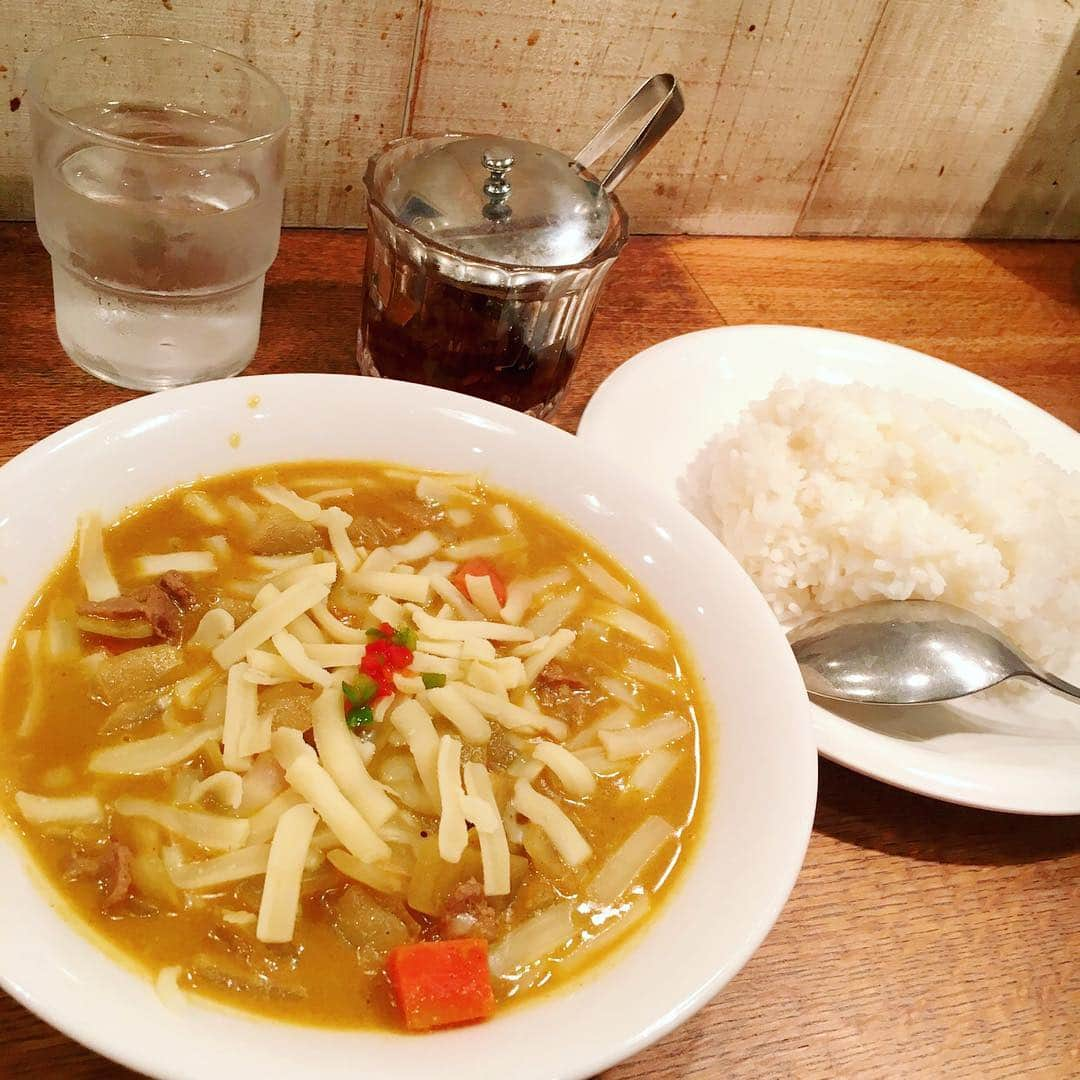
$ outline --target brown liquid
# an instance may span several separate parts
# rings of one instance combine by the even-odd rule
[[[365,276],[366,287],[361,324],[361,369],[364,373],[430,385],[465,393],[541,417],[555,409],[577,362],[607,267],[581,273],[577,289],[553,289],[544,284],[513,290],[487,288],[448,278],[431,266],[419,266],[393,250],[373,217]]]
[[[95,692],[92,669],[78,662],[42,657],[36,672],[23,646],[27,629],[44,630],[51,615],[69,617],[84,594],[72,550],[28,611],[3,665],[0,698],[0,828],[9,820],[58,894],[57,903],[120,954],[151,973],[171,964],[182,967],[181,987],[278,1019],[329,1026],[398,1028],[400,1022],[380,963],[364,969],[355,943],[334,927],[331,904],[348,883],[326,864],[305,877],[304,896],[293,942],[263,946],[245,929],[223,922],[224,911],[257,913],[263,883],[258,876],[203,892],[201,903],[186,903],[156,877],[139,876],[134,897],[103,914],[97,880],[65,876],[73,851],[94,850],[109,836],[131,848],[145,870],[160,865],[160,847],[177,841],[190,861],[209,855],[137,819],[111,813],[104,825],[57,828],[27,824],[13,801],[16,789],[51,795],[95,794],[107,808],[122,794],[172,803],[177,773],[190,767],[201,779],[219,767],[199,756],[187,765],[133,776],[89,772],[89,754],[125,739],[123,733],[103,731],[111,710]],[[251,579],[250,534],[226,502],[231,496],[258,505],[252,485],[276,480],[303,491],[356,483],[355,494],[333,500],[360,522],[403,540],[424,526],[448,544],[491,536],[490,506],[506,502],[517,516],[522,543],[493,558],[508,581],[534,578],[572,565],[585,554],[632,590],[634,582],[588,538],[531,503],[482,486],[458,504],[472,508],[476,517],[464,526],[453,526],[442,509],[416,496],[416,478],[392,466],[338,461],[298,463],[217,477],[195,485],[226,517],[218,528],[230,544],[217,572],[194,583],[201,605],[188,615],[187,633],[229,582]],[[585,801],[568,799],[541,778],[537,788],[562,801],[596,852],[583,874],[591,874],[649,815],[661,815],[680,835],[645,872],[626,897],[649,896],[656,905],[669,892],[695,839],[693,824],[701,788],[702,753],[697,733],[679,746],[679,762],[663,787],[646,802],[629,790],[625,771],[602,774],[596,794]],[[565,621],[581,638],[562,666],[592,688],[589,706],[551,705],[575,731],[618,704],[600,684],[601,677],[618,677],[629,655],[663,667],[672,681],[668,691],[642,683],[636,689],[636,706],[645,718],[673,709],[696,723],[704,708],[704,693],[676,634],[665,650],[650,650],[615,630],[582,633],[586,622],[611,603],[584,581],[581,606]],[[107,530],[104,543],[113,569],[124,589],[144,583],[132,561],[146,553],[198,547],[208,527],[183,506],[184,487],[137,508]],[[495,981],[500,1004],[526,999],[576,978],[585,955],[594,963],[613,946],[581,954],[587,922],[579,917],[572,938],[531,967],[528,979]],[[538,869],[506,901],[508,930],[521,924],[544,905],[562,900],[585,904],[584,879],[572,875],[549,882]],[[387,724],[371,731],[378,748],[371,767],[373,775],[395,751]],[[21,740],[16,735],[37,685],[40,695],[34,729]],[[206,653],[187,648],[179,677],[204,669]],[[663,625],[663,613],[645,596],[635,606],[646,618]],[[176,720],[184,725],[201,723],[202,713],[175,705]],[[153,719],[125,736],[142,739],[159,732]],[[422,814],[422,826],[436,834],[438,821]],[[93,652],[92,639],[82,638],[79,652]],[[228,813],[214,804],[199,809]]]

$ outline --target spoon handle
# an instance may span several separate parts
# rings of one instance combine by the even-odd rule
[[[1051,689],[1064,696],[1080,701],[1080,688],[1047,672],[1033,669],[1031,674]]]

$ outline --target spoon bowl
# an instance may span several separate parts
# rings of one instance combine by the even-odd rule
[[[953,700],[984,690],[1013,677],[1033,677],[1063,695],[1080,700],[1080,689],[1042,670],[982,617],[941,601],[878,601],[815,618],[794,629],[787,635],[809,693],[830,699],[885,705],[913,705]]]

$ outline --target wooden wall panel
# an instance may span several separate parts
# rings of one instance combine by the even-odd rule
[[[925,236],[1000,235],[1080,235],[1076,203],[1080,180],[1077,136],[1080,132],[1080,63],[1076,56],[1077,5],[1035,0],[890,0],[833,146],[796,232],[804,235],[837,233]]]
[[[0,217],[32,217],[29,175],[30,136],[27,109],[12,110],[9,102],[24,95],[26,69],[34,54],[61,40],[105,32],[158,34],[187,38],[213,45],[247,58],[280,82],[293,109],[289,141],[285,218],[290,224],[353,225],[363,222],[362,172],[368,155],[376,146],[400,133],[411,67],[419,0],[112,0],[0,0],[0,65],[8,70],[0,72]]]
[[[646,75],[669,69],[681,78],[687,102],[686,115],[620,192],[638,232],[1028,236],[1080,237],[1080,0],[609,0],[287,0],[0,0],[0,217],[31,217],[28,110],[14,107],[25,94],[25,68],[35,52],[62,38],[106,31],[164,33],[206,41],[248,57],[279,80],[293,104],[286,212],[287,224],[363,225],[362,177],[366,156],[381,143],[404,132],[476,130],[528,137],[574,152]]]
[[[607,4],[566,0],[493,0],[479,8],[468,0],[432,0],[424,9],[420,61],[409,107],[409,131],[429,132],[455,127],[523,137],[575,152],[647,75],[670,70],[680,77],[686,102],[686,114],[620,192],[636,231],[789,234],[795,226],[852,86],[884,0],[773,0],[772,4],[725,0],[630,0]]]
[[[983,237],[1080,237],[1080,28],[1074,26],[1071,43],[1065,53],[1050,89],[1036,111],[1028,118],[1022,140],[1014,149],[975,219],[965,231],[967,235]]]

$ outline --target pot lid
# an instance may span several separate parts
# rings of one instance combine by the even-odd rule
[[[451,135],[400,140],[372,159],[366,180],[369,193],[397,222],[455,252],[508,266],[556,267],[573,265],[585,260],[604,242],[612,219],[614,200],[594,177],[558,151],[531,142],[486,135]]]

